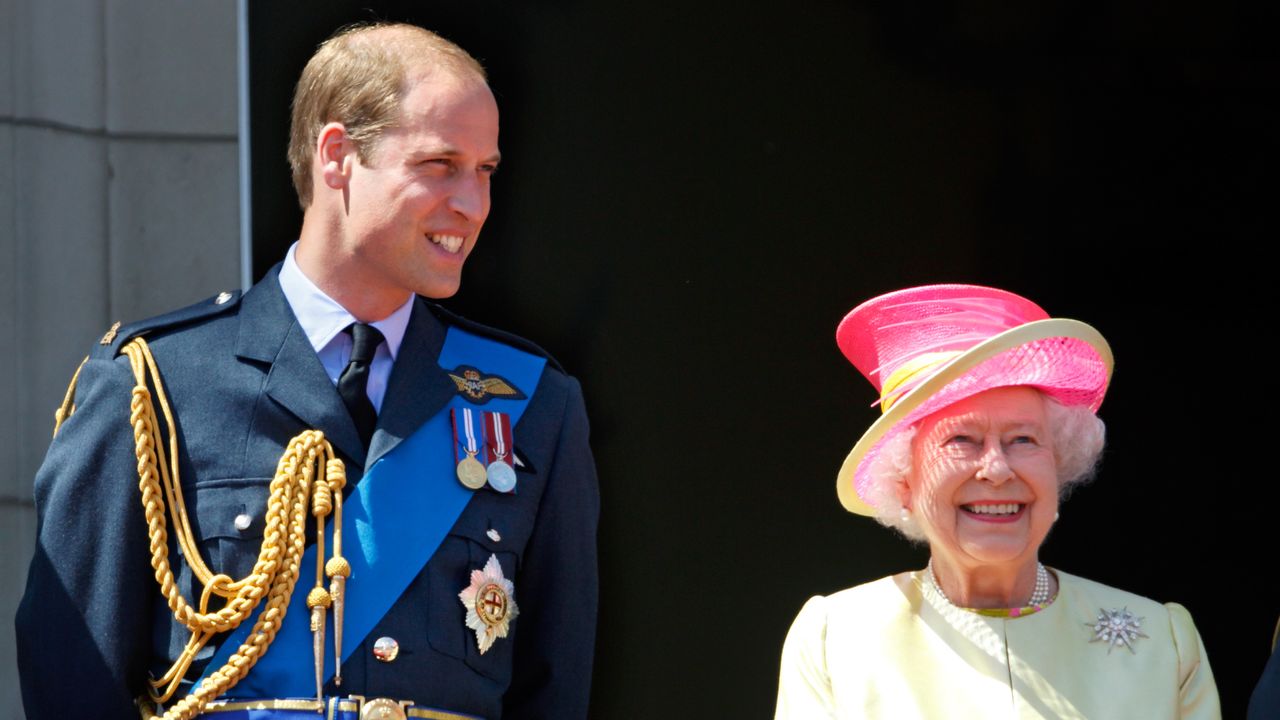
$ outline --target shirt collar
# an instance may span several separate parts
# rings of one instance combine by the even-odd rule
[[[300,325],[314,349],[319,352],[349,325],[358,321],[354,316],[320,289],[302,271],[295,260],[296,241],[288,251],[279,274],[279,284]],[[394,360],[404,336],[415,299],[412,293],[405,303],[385,318],[370,324],[381,332],[386,342],[390,356]]]

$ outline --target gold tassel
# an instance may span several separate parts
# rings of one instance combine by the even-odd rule
[[[349,563],[342,556],[335,556],[326,564],[326,572],[331,577],[330,591],[333,603],[334,617],[335,665],[335,685],[341,685],[341,663],[343,655],[343,621],[345,602],[345,583],[351,572]],[[335,547],[339,543],[335,539]]]
[[[325,639],[325,612],[331,601],[329,594],[323,587],[315,587],[308,593],[307,604],[311,609],[311,629],[313,633],[313,650],[314,654],[317,701],[323,705],[323,682]]]
[[[335,672],[334,679],[335,685],[342,685],[341,666],[343,655],[343,626],[345,603],[345,586],[347,578],[351,575],[351,566],[342,554],[342,522],[343,492],[346,482],[345,467],[341,461],[332,457],[325,465],[326,479],[331,490],[333,506],[333,556],[325,566],[325,571],[330,580],[330,591],[332,598],[334,614]]]

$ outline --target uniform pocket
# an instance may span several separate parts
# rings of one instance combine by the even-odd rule
[[[213,573],[229,575],[233,580],[240,580],[252,571],[261,550],[270,478],[246,478],[208,481],[191,488],[183,488],[188,505],[187,511],[204,560]]]
[[[483,570],[490,557],[496,557],[506,579],[514,581],[518,570],[519,555],[500,539],[496,541],[490,536],[490,529],[480,515],[477,523],[464,514],[443,541],[427,567],[428,603],[428,642],[434,650],[461,660],[478,673],[505,684],[510,680],[514,637],[520,622],[518,616],[510,622],[507,636],[495,640],[485,653],[480,653],[475,630],[466,625],[467,611],[458,595],[471,584],[472,571]],[[514,588],[514,601],[519,604],[519,586]]]

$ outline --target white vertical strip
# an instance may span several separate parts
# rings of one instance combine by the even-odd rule
[[[240,280],[242,289],[246,290],[251,286],[253,277],[252,246],[252,211],[251,198],[249,76],[248,19],[248,0],[237,0],[237,48],[238,120],[240,255]]]

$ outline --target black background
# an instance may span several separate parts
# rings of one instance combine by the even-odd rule
[[[1101,478],[1069,499],[1041,557],[1059,568],[1191,609],[1207,645],[1227,717],[1240,716],[1265,661],[1280,605],[1273,591],[1275,426],[1267,405],[1274,363],[1269,252],[1280,103],[1275,11],[1228,4],[920,2],[707,3],[618,7],[572,0],[532,3],[293,3],[257,0],[249,5],[255,275],[262,276],[295,237],[301,222],[285,159],[291,86],[316,44],[343,23],[370,19],[407,20],[437,30],[484,62],[502,110],[503,169],[495,181],[493,212],[452,309],[532,338],[550,350],[585,385],[604,502],[600,536],[602,592],[592,717],[767,717],[772,713],[779,651],[789,623],[805,599],[923,564],[925,551],[838,507],[833,479],[844,455],[875,416],[872,389],[834,348],[834,325],[854,305],[884,291],[934,281],[997,285],[1033,298],[1053,315],[1087,320],[1109,337],[1118,363],[1102,414],[1110,432]]]

